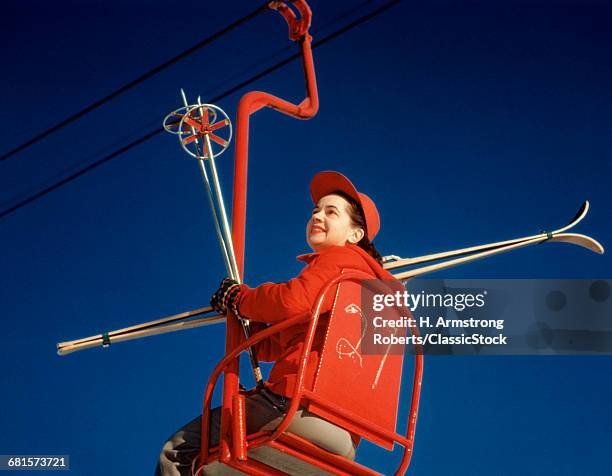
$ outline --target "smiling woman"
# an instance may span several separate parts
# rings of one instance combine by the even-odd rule
[[[307,242],[314,251],[319,251],[327,247],[337,245],[356,244],[382,264],[382,257],[371,242],[380,228],[380,220],[375,204],[366,194],[358,192],[350,181],[344,176],[336,172],[328,171],[317,174],[313,179],[311,185],[311,195],[315,205],[311,219],[307,226]]]
[[[306,228],[306,239],[313,253],[297,257],[307,265],[296,278],[283,283],[266,283],[253,288],[226,278],[211,299],[211,305],[220,313],[227,314],[228,310],[238,317],[251,320],[253,331],[263,331],[267,326],[296,316],[309,314],[322,288],[343,271],[358,270],[378,279],[395,279],[381,267],[381,258],[372,241],[380,229],[380,219],[374,202],[366,195],[358,191],[348,178],[338,172],[326,171],[317,174],[310,183],[310,191],[315,206]],[[261,361],[275,361],[268,380],[264,385],[249,392],[246,399],[247,433],[276,428],[285,415],[295,388],[304,339],[309,323],[304,322],[271,336],[255,346],[254,351]],[[358,436],[304,409],[300,409],[288,428],[289,432],[304,437],[325,450],[353,460],[359,440]],[[157,473],[163,475],[191,475],[193,461],[200,450],[202,417],[198,416],[167,441],[161,453]],[[311,387],[319,362],[319,357],[336,291],[327,293],[306,369],[305,386]],[[210,442],[212,446],[219,444],[221,410],[217,408],[211,411]]]
[[[348,243],[355,244],[362,239],[365,234],[364,230],[353,222],[349,213],[351,207],[351,203],[339,194],[335,193],[326,195],[319,200],[313,211],[312,216],[308,223],[307,230],[307,241],[310,247],[316,252],[321,251],[331,246],[343,246]]]

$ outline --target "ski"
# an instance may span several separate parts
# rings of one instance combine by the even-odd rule
[[[396,279],[405,280],[419,276],[523,247],[544,242],[554,242],[574,244],[599,254],[604,254],[604,248],[597,240],[585,235],[574,233],[564,233],[579,224],[589,211],[589,202],[585,201],[573,219],[565,226],[551,232],[542,232],[536,235],[439,253],[419,257],[403,259],[393,256],[391,261],[387,262],[382,266],[386,269],[395,269],[450,258],[455,258],[414,269],[393,274]],[[62,355],[89,348],[102,346],[106,347],[112,343],[124,341],[170,332],[225,322],[225,317],[220,315],[195,318],[202,315],[213,311],[211,307],[203,307],[197,309],[165,317],[152,321],[105,333],[57,344],[58,354]]]
[[[572,238],[566,237],[566,240],[552,240],[555,236],[576,226],[587,214],[589,210],[589,202],[585,201],[580,208],[572,220],[565,226],[549,233],[545,232],[530,236],[509,240],[470,247],[461,249],[438,253],[411,258],[401,258],[384,263],[383,267],[388,270],[411,266],[427,262],[434,261],[497,248],[512,245],[521,242],[543,237],[544,240],[561,241],[572,243]],[[599,253],[603,253],[603,247],[598,244],[602,251],[595,251]],[[594,250],[587,246],[588,249]]]

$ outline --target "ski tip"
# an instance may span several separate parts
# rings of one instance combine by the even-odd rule
[[[605,250],[603,246],[598,241],[591,238],[592,242],[591,241],[591,246],[588,248],[590,249],[594,252],[601,255],[605,253]]]
[[[562,242],[576,245],[587,249],[598,254],[603,254],[605,250],[603,246],[596,240],[588,236],[582,234],[570,233],[563,233],[553,236],[553,238],[547,241]]]

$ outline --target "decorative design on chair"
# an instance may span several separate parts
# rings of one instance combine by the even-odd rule
[[[371,387],[371,389],[375,389],[377,386],[379,382],[382,372],[384,366],[386,362],[391,349],[392,344],[389,344],[385,353],[381,361],[379,366],[373,383]],[[395,331],[391,334],[395,335],[397,331]]]
[[[359,363],[360,368],[363,368],[363,358],[359,350],[362,341],[365,335],[367,327],[367,322],[359,306],[355,303],[351,303],[346,306],[344,310],[347,318],[350,318],[351,314],[357,315],[358,313],[361,323],[361,334],[359,339],[354,346],[346,337],[340,337],[336,344],[336,351],[340,360],[344,357],[348,357],[353,361]]]

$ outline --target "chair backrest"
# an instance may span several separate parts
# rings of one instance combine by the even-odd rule
[[[366,345],[365,339],[372,339],[373,311],[370,300],[366,299],[362,303],[363,285],[352,281],[344,281],[339,284],[322,348],[318,367],[311,392],[306,394],[308,410],[387,449],[393,449],[393,440],[387,435],[395,432],[403,362],[403,345],[399,353],[397,345],[381,345],[376,347],[378,353],[364,353],[364,346],[371,349],[372,345]],[[405,335],[406,329],[388,328],[375,329],[382,336]],[[377,279],[375,287],[380,290],[384,283]],[[392,292],[387,286],[379,292]],[[370,296],[374,291],[369,287]],[[387,311],[385,318],[390,317]]]

